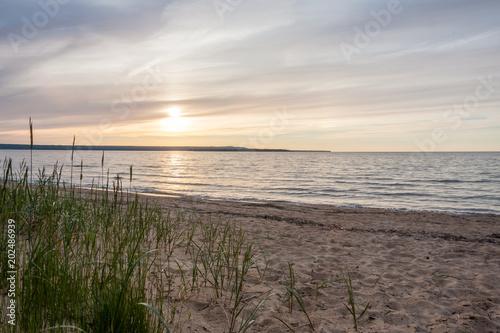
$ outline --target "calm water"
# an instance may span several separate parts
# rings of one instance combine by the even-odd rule
[[[327,204],[339,206],[372,207],[403,209],[448,211],[456,213],[478,212],[500,214],[500,153],[330,153],[238,152],[116,152],[106,151],[105,156],[105,170],[110,169],[110,176],[123,176],[123,188],[129,188],[129,167],[133,164],[133,176],[132,187],[139,192],[195,196],[209,198],[255,201],[273,201],[309,204]],[[83,186],[88,186],[101,175],[101,151],[84,151],[75,155],[74,181],[79,185],[80,161],[83,158]],[[33,151],[34,170],[44,167],[51,172],[55,162],[64,163],[63,178],[69,180],[70,151]],[[12,157],[16,168],[23,159],[29,160],[29,151],[15,150],[0,150],[0,157]]]

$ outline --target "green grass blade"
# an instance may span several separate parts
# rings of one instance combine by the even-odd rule
[[[370,304],[369,301],[360,315],[359,315],[357,319],[359,320],[365,313],[367,310]]]
[[[286,287],[291,295],[293,295],[297,301],[299,305],[299,306],[306,316],[309,322],[312,331],[315,331],[314,326],[306,310],[305,305],[302,298],[299,293],[295,290],[290,288],[291,287],[286,286]]]
[[[115,315],[112,323],[116,322],[116,318],[117,318],[121,301],[127,285],[135,268],[144,257],[157,250],[158,249],[154,249],[147,252],[140,256],[135,262],[129,270],[124,280],[123,281],[122,287],[119,295],[115,310]]]
[[[350,313],[352,315],[354,315],[352,309],[345,304],[343,304]]]
[[[290,332],[295,333],[295,330],[294,330],[285,322],[280,318],[276,316],[273,317],[278,320],[282,323],[288,328]]]
[[[250,315],[244,323],[242,321],[242,325],[240,325],[240,330],[238,331],[243,333],[246,332],[255,321],[254,319],[253,319],[260,308],[267,300],[274,295],[274,293],[269,295],[260,302],[254,309]]]
[[[146,303],[137,303],[144,306],[145,306],[151,310],[153,311],[153,312],[160,320],[168,333],[170,333],[170,330],[169,330],[167,325],[163,318],[158,312],[157,310],[148,304]]]

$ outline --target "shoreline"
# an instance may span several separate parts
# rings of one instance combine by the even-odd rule
[[[161,192],[129,192],[129,188],[125,187],[120,188],[126,193],[130,193],[130,195],[135,195],[152,197],[160,199],[164,198],[195,200],[202,202],[222,202],[260,205],[291,206],[317,208],[354,210],[366,210],[408,213],[427,213],[440,214],[452,216],[479,216],[498,217],[500,221],[500,214],[479,212],[457,212],[446,210],[429,210],[421,209],[399,208],[375,207],[367,207],[352,205],[315,204],[285,201],[259,200],[234,199],[224,198],[212,198],[193,195],[186,195]],[[81,187],[82,192],[97,191],[105,191],[101,188]],[[73,189],[76,191],[80,191],[80,187],[74,184]]]
[[[204,201],[216,201],[242,203],[267,204],[312,207],[325,207],[335,209],[355,209],[364,210],[368,209],[373,210],[378,210],[400,212],[431,213],[459,216],[472,216],[476,215],[495,216],[500,217],[500,213],[490,213],[469,211],[463,212],[458,212],[447,210],[433,210],[402,208],[374,207],[366,207],[354,205],[315,204],[299,202],[284,201],[262,200],[232,199],[226,198],[214,198],[192,195],[173,194],[156,192],[132,192],[135,194],[160,198],[164,197],[171,198],[187,199],[192,198]],[[90,190],[90,188],[81,188],[86,190]],[[124,190],[128,190],[125,187]]]
[[[144,153],[131,154],[119,153],[107,155],[103,163],[101,151],[82,155],[83,165],[74,164],[74,171],[83,175],[83,186],[90,187],[93,182],[105,181],[106,171],[110,172],[109,181],[120,179],[125,189],[129,187],[130,166],[133,166],[134,174],[131,191],[146,192],[163,195],[194,195],[201,198],[237,201],[270,202],[305,205],[312,204],[331,205],[350,208],[377,208],[406,211],[418,211],[422,210],[455,214],[491,214],[500,215],[498,182],[495,176],[500,155],[488,153],[481,158],[461,152],[453,157],[440,155],[427,161],[428,165],[441,171],[434,175],[428,174],[418,157],[406,157],[402,155],[383,155],[377,156],[354,155],[330,156],[316,159],[307,155],[297,155],[297,159],[283,154],[274,155],[277,161],[267,165],[265,155],[247,156],[241,159],[234,155],[215,154],[214,158],[206,159],[201,156],[181,153],[170,154]],[[65,161],[61,179],[68,183],[70,172],[69,155],[54,150],[50,155],[34,153],[34,170],[45,167],[47,172],[51,172],[54,160]],[[28,154],[7,153],[16,163],[30,158]],[[466,173],[454,174],[455,166],[461,161],[467,165]],[[391,174],[380,173],[384,165],[391,165]],[[242,175],[235,166],[247,167],[248,176]],[[279,163],[281,170],[274,169],[273,163]],[[148,162],[137,164],[137,158]],[[484,158],[486,165],[481,166],[480,161]],[[363,166],[365,160],[371,163]],[[220,165],[219,160],[227,161]],[[79,181],[74,179],[77,186]]]
[[[275,220],[291,218],[298,213],[302,216],[311,216],[313,212],[320,212],[312,219],[301,217],[304,221],[308,221],[313,225],[325,224],[321,222],[315,222],[314,219],[323,220],[326,215],[336,214],[338,215],[355,217],[362,216],[383,216],[397,220],[399,217],[414,218],[418,217],[427,226],[433,223],[428,220],[434,219],[446,221],[447,227],[457,227],[454,225],[447,224],[453,221],[465,221],[473,223],[485,223],[493,225],[492,234],[495,226],[500,229],[500,215],[480,213],[463,214],[451,212],[432,211],[422,210],[403,210],[386,208],[354,207],[346,207],[330,205],[315,204],[302,204],[265,201],[250,201],[238,200],[210,199],[193,196],[182,196],[148,193],[137,193],[139,197],[152,197],[158,199],[158,202],[161,207],[178,208],[213,214],[217,213],[228,215],[250,217],[262,217],[261,214],[253,213],[248,212],[254,208],[267,212],[267,219]],[[355,222],[348,218],[345,223]],[[280,213],[277,215],[268,215],[271,213]],[[483,228],[483,230],[490,230],[490,228]],[[461,233],[465,232],[462,228]],[[444,224],[442,221],[438,224]]]

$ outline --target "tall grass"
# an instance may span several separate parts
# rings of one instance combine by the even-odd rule
[[[158,216],[158,207],[147,207],[138,202],[132,207],[125,207],[105,198],[93,188],[87,197],[77,198],[72,194],[73,186],[68,189],[59,185],[61,172],[54,168],[54,172],[48,177],[41,171],[36,184],[29,184],[25,165],[17,174],[12,168],[12,163],[10,159],[3,164],[0,210],[1,228],[6,231],[5,220],[14,219],[19,232],[17,236],[17,328],[23,332],[35,332],[45,328],[68,324],[76,326],[87,332],[105,332],[156,331],[156,325],[147,309],[136,304],[148,298],[146,292],[147,272],[145,268],[153,262],[136,262],[145,251],[141,246],[146,240],[146,231],[151,229]],[[6,252],[2,249],[0,260],[4,269],[6,264]],[[6,279],[2,276],[1,287],[5,287]]]

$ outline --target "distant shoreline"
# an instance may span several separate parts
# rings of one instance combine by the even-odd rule
[[[259,149],[242,147],[226,146],[219,147],[215,146],[209,146],[205,147],[201,146],[125,146],[93,146],[75,145],[74,150],[89,150],[122,151],[216,151],[239,152],[330,152],[326,150],[299,150],[277,149]],[[33,145],[33,150],[72,150],[72,145]],[[4,149],[5,150],[9,149],[14,150],[29,150],[32,148],[27,144],[0,144],[0,150]]]
[[[212,152],[269,152],[315,152],[322,153],[419,153],[423,154],[444,153],[500,153],[500,151],[434,151],[430,152],[418,151],[340,151],[318,150],[304,150],[282,149],[262,149],[241,147],[229,146],[144,146],[102,146],[80,145],[75,145],[75,150],[122,151],[189,151]],[[69,145],[34,145],[32,150],[71,150],[73,146]],[[31,149],[29,144],[0,144],[0,150],[29,150]]]

